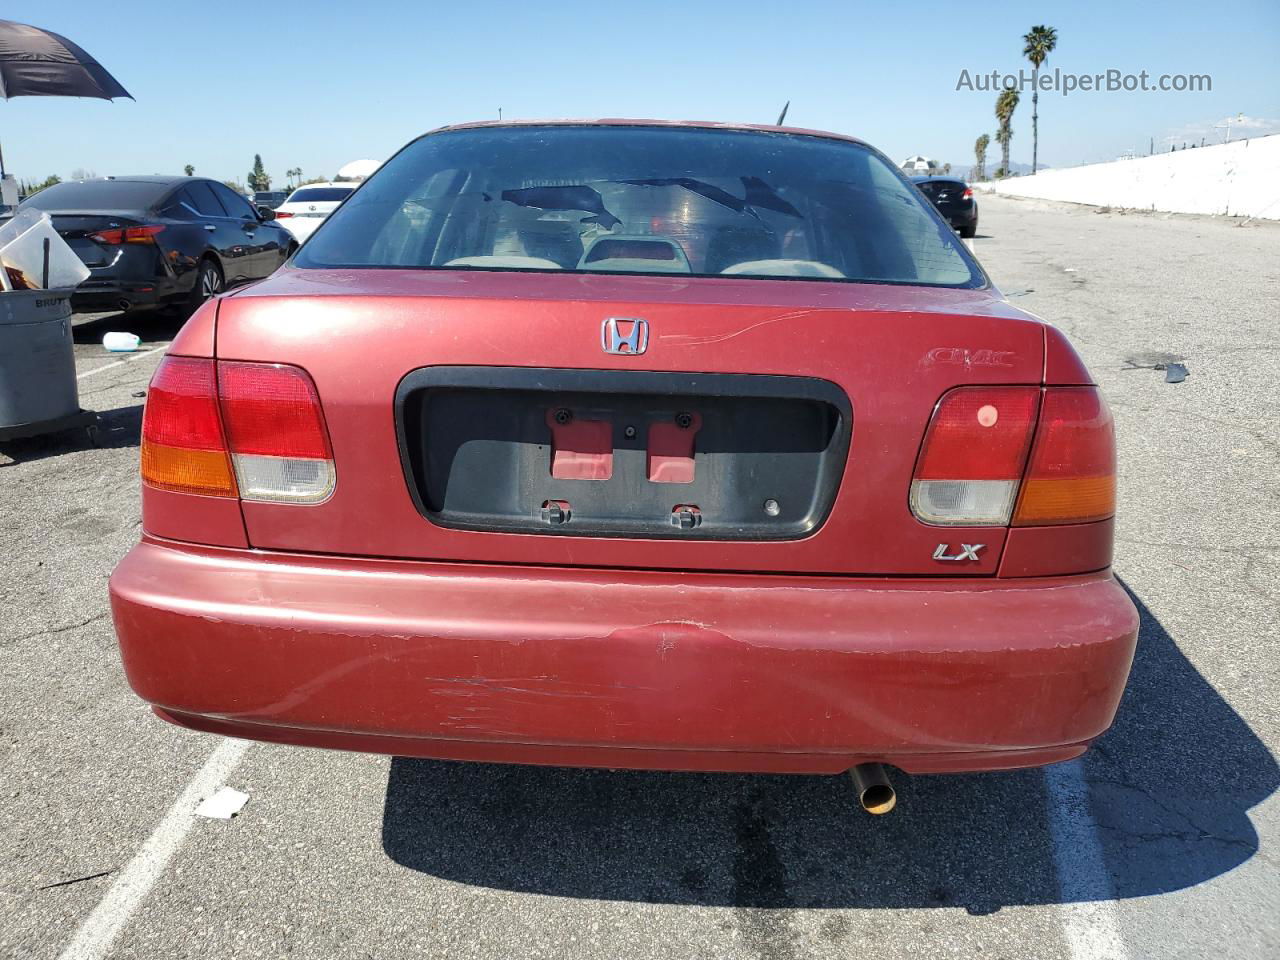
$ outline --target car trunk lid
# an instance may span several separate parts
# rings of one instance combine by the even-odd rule
[[[847,283],[438,271],[287,270],[251,291],[222,301],[218,326],[219,359],[296,363],[313,376],[327,419],[338,475],[333,497],[315,506],[246,502],[242,506],[250,543],[265,549],[472,562],[886,575],[940,573],[934,554],[944,544],[982,544],[972,562],[947,565],[947,575],[995,573],[1005,529],[927,526],[914,518],[907,502],[913,468],[931,412],[945,391],[963,384],[1040,384],[1043,372],[1044,328],[1006,305],[995,292]],[[649,333],[644,351],[606,352],[610,317],[626,339],[642,319]]]
[[[64,238],[72,249],[89,268],[99,268],[109,265],[119,252],[118,246],[103,243],[93,238],[95,233],[106,230],[117,230],[137,225],[141,222],[135,217],[94,212],[78,213],[59,213],[51,214],[54,229]]]

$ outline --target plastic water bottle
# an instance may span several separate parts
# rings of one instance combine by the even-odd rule
[[[103,338],[103,347],[110,352],[132,352],[137,350],[141,342],[139,336],[131,333],[123,332],[107,332]]]

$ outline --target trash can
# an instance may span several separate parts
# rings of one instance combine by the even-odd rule
[[[93,424],[95,414],[80,409],[72,342],[70,289],[56,290],[9,290],[0,295],[0,442]]]

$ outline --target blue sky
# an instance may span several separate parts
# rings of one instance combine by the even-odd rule
[[[741,0],[737,2],[494,2],[470,4],[379,0],[363,4],[224,2],[202,6],[145,2],[103,3],[9,0],[2,16],[64,33],[101,61],[137,98],[136,102],[22,98],[0,103],[0,138],[8,171],[28,180],[82,168],[101,174],[180,172],[186,162],[216,179],[244,179],[257,152],[277,182],[295,165],[308,176],[331,175],[349,159],[385,157],[422,131],[451,122],[497,117],[621,116],[772,122],[786,99],[792,102],[787,122],[859,135],[898,159],[917,153],[960,164],[971,163],[974,138],[995,128],[992,93],[955,91],[960,72],[1011,71],[1023,66],[1021,37],[1032,24],[1046,23],[1058,29],[1059,46],[1047,65],[1082,74],[1107,71],[1210,74],[1213,92],[1040,94],[1041,162],[1059,166],[1107,159],[1167,138],[1220,137],[1212,125],[1227,115],[1246,114],[1251,132],[1280,131],[1280,4],[1273,0],[971,4]],[[1014,117],[1013,160],[1031,160],[1030,93]]]

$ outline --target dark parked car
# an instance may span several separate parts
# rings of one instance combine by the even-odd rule
[[[964,181],[955,178],[942,176],[921,176],[911,178],[917,186],[964,239],[976,236],[978,221],[978,206],[972,190]]]
[[[71,299],[77,311],[146,309],[168,306],[193,307],[226,288],[269,276],[297,246],[291,235],[275,222],[273,214],[259,212],[246,198],[217,181],[188,177],[132,176],[64,182],[41,191],[24,202],[19,209],[33,208],[50,213],[54,226],[91,270],[90,278],[80,285]]]
[[[256,206],[269,208],[273,210],[280,206],[285,201],[289,194],[289,191],[256,191],[253,196],[253,202]]]

